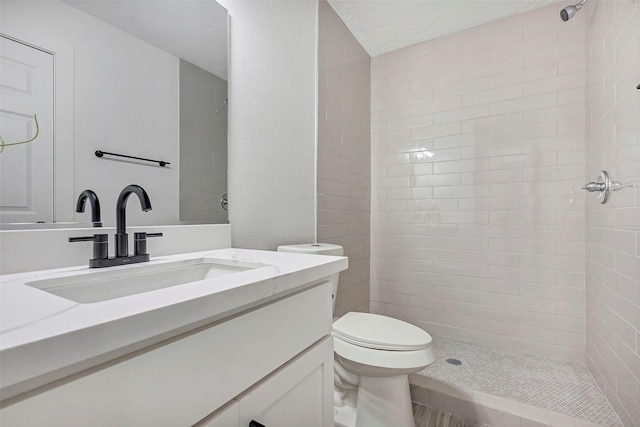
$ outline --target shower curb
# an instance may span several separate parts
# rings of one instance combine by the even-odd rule
[[[544,409],[459,386],[442,382],[416,373],[409,376],[412,401],[476,421],[498,427],[502,426],[525,427],[603,427],[601,425]]]

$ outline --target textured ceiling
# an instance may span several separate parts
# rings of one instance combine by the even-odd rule
[[[559,0],[328,0],[331,5],[366,51],[373,57],[418,43],[458,32],[462,30],[542,7]],[[64,0],[69,4],[97,18],[186,60],[222,78],[227,79],[227,11],[214,0]]]
[[[557,0],[327,0],[331,5],[366,51],[373,57],[425,41],[437,38],[469,28],[549,5]],[[567,0],[567,4],[573,3]]]
[[[227,12],[223,7],[213,0],[85,0],[65,0],[65,2],[113,26],[204,69],[227,81]]]

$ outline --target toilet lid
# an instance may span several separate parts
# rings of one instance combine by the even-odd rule
[[[415,326],[400,320],[384,316],[368,313],[350,312],[333,323],[333,334],[336,338],[357,346],[373,349],[403,351],[418,350],[428,347],[431,342],[431,336],[423,330]]]

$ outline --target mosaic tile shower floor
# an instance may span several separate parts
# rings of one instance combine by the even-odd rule
[[[518,353],[513,351],[466,342],[438,336],[433,336],[436,355],[436,361],[418,374],[446,383],[552,411],[608,427],[622,427],[621,422],[599,389],[584,365],[533,355]],[[463,363],[457,367],[446,362],[447,358],[459,359]]]

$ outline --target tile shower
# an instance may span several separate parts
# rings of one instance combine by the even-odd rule
[[[634,90],[640,79],[640,4],[631,0],[592,1],[568,23],[562,22],[554,5],[373,58],[371,70],[372,188],[371,221],[371,311],[404,319],[436,335],[558,359],[563,363],[585,364],[625,427],[640,424],[640,198],[637,187],[616,193],[608,205],[599,205],[592,194],[585,195],[580,187],[606,168],[621,182],[640,182],[640,91]]]
[[[559,19],[556,5],[372,58],[372,150],[373,154],[372,249],[372,310],[410,320],[434,334],[511,348],[573,361],[584,361],[584,286],[585,196],[580,188],[584,183],[585,112],[584,105],[584,14],[565,24]]]

